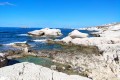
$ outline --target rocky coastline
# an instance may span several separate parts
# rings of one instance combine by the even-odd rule
[[[2,66],[6,66],[6,64],[2,65],[1,66],[3,58],[6,59],[4,63],[8,60],[8,61],[12,59],[28,56],[41,57],[45,57],[49,58],[54,62],[62,64],[68,66],[57,67],[61,65],[52,65],[51,68],[53,72],[48,73],[44,73],[45,75],[44,74],[43,76],[43,72],[47,72],[43,69],[38,68],[40,69],[40,71],[38,72],[34,72],[32,73],[36,73],[36,75],[34,75],[32,80],[60,80],[58,79],[63,80],[119,80],[120,78],[120,23],[115,23],[113,24],[105,25],[97,27],[86,28],[86,29],[84,27],[84,30],[93,30],[98,31],[96,32],[90,33],[97,36],[95,37],[89,37],[89,34],[79,32],[78,30],[75,30],[68,34],[69,35],[62,39],[54,39],[56,40],[50,39],[46,40],[46,43],[49,44],[57,44],[61,45],[63,49],[61,50],[54,50],[50,51],[42,50],[32,50],[30,45],[29,45],[26,43],[17,43],[10,45],[13,47],[18,49],[16,51],[12,50],[9,50],[3,53],[7,53],[7,56],[6,54],[4,58],[2,54],[0,57],[0,67],[4,67],[0,69],[0,79],[1,78],[6,78],[2,80],[10,80],[7,78],[14,80],[19,79],[17,80],[22,80],[22,79],[26,80],[27,76],[29,76],[32,74],[23,75],[23,74],[27,73],[26,70],[29,72],[28,68],[26,69],[27,65],[29,67],[30,65],[35,67],[37,67],[33,69],[38,69],[37,65],[30,63],[21,63],[5,67]],[[48,33],[45,32],[49,32],[49,36],[50,35],[58,36],[62,34],[60,30],[56,30],[56,31],[48,29],[46,28],[47,29],[38,30],[36,34],[36,31],[31,32],[27,33],[33,36],[39,36],[43,35],[48,36]],[[53,70],[65,72],[63,71],[67,69],[69,70],[67,71],[73,71],[69,73],[77,72],[77,76],[73,78],[69,78],[68,75],[62,73],[56,72],[53,71]],[[12,73],[8,72],[17,66],[21,67],[20,68],[16,73],[16,74],[21,73],[19,70],[24,70],[22,76],[18,75],[19,76],[13,75],[14,76],[10,77]],[[50,77],[44,78],[49,74],[52,75],[53,73],[55,77]],[[58,78],[54,78],[59,74],[63,75],[63,76],[60,76]],[[16,79],[14,79],[12,78],[15,76],[16,76]],[[35,76],[40,76],[36,78],[38,79],[35,79]],[[65,76],[67,78],[64,78],[62,77]],[[7,69],[11,69],[9,70],[7,72]],[[42,69],[44,71],[40,72]],[[6,72],[8,74],[5,76]],[[44,30],[44,34],[42,33]],[[17,70],[16,68],[13,70]],[[1,75],[2,75],[4,76],[1,77]],[[51,71],[50,68],[49,71]],[[23,67],[20,66],[22,65]],[[30,68],[32,69],[33,67]],[[31,70],[29,71],[32,72]],[[20,76],[19,78],[17,77]],[[3,70],[3,74],[2,72]],[[78,76],[79,74],[79,78]]]

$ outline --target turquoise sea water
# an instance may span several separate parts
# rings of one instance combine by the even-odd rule
[[[54,65],[56,63],[52,62],[52,60],[48,58],[38,57],[31,56],[27,56],[25,57],[20,58],[16,59],[13,59],[9,61],[8,65],[11,65],[16,63],[25,62],[29,62],[33,63],[44,66],[45,67],[49,67],[50,69],[51,65]]]

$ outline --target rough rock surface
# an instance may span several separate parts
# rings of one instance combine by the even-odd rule
[[[119,31],[115,31],[107,30],[109,31],[105,31],[99,34],[100,37],[113,37],[120,38],[120,29]]]
[[[53,58],[55,62],[61,62],[59,63],[69,64],[72,68],[85,76],[86,76],[94,80],[120,80],[120,25],[118,24],[107,24],[109,25],[100,26],[93,28],[89,28],[89,30],[97,30],[99,31],[94,33],[100,37],[94,37],[90,38],[80,37],[77,33],[80,33],[77,31],[73,31],[74,32],[74,39],[73,36],[69,36],[57,41],[63,44],[66,43],[68,44],[67,48],[62,51],[56,52],[52,53],[54,52],[48,53],[51,51],[44,53],[38,53],[39,55],[44,56],[52,57],[52,60]],[[30,63],[20,63],[21,65],[16,64],[14,67],[9,66],[4,68],[0,69],[0,79],[5,79],[6,77],[6,80],[10,78],[13,80],[15,79],[13,78],[19,79],[21,80],[24,77],[25,80],[28,78],[30,78],[29,80],[49,80],[84,80],[83,77],[73,76],[70,79],[71,75],[68,75],[51,70],[47,68],[45,68],[41,66],[37,67],[39,65],[35,65]],[[72,45],[72,49],[71,51],[69,46],[68,42],[69,43]],[[78,45],[76,46],[81,48],[75,49],[75,48],[73,44]],[[41,76],[43,77],[36,77],[37,75]],[[33,76],[30,76],[26,73],[28,73]],[[45,34],[51,34],[49,32]],[[43,34],[42,31],[40,34],[44,35]],[[29,50],[25,50],[26,53]],[[12,76],[11,78],[11,75],[15,76],[14,78]],[[38,34],[39,36],[39,32],[38,30]],[[55,66],[52,67],[55,68]],[[87,47],[82,47],[85,46]],[[37,68],[34,67],[36,66]],[[27,69],[29,68],[30,70]],[[62,77],[65,76],[64,78]],[[53,42],[52,40],[51,42]],[[55,43],[57,43],[56,41]],[[57,79],[56,77],[57,75]],[[80,79],[78,78],[80,77]],[[86,78],[84,79],[86,80]],[[44,29],[43,30],[44,32]],[[36,35],[36,32],[35,33]],[[65,43],[62,43],[63,42]],[[15,71],[17,72],[14,72]],[[45,73],[46,72],[48,73]],[[14,73],[16,74],[13,74]],[[34,77],[35,75],[35,78]],[[36,79],[37,78],[39,79]],[[63,79],[60,79],[61,78]]]
[[[77,50],[73,52],[72,51],[68,52],[69,54],[63,55],[63,52],[62,54],[58,54],[54,56],[56,62],[67,63],[71,64],[73,68],[78,69],[76,70],[83,74],[87,74],[86,75],[94,80],[120,80],[120,24],[108,24],[110,25],[101,26],[94,28],[97,30],[98,28],[99,32],[93,32],[99,36],[100,37],[83,38],[73,38],[75,39],[68,38],[64,38],[63,42],[67,43],[68,40],[71,45],[72,42],[72,44],[80,46],[94,46],[98,48],[99,55],[91,54],[85,54],[88,50],[87,48],[85,52],[77,51]],[[92,27],[91,31],[93,29]],[[82,51],[84,49],[83,47]],[[61,55],[62,57],[59,56]],[[74,47],[73,48],[74,50]]]
[[[98,37],[84,38],[76,38],[72,39],[72,38],[68,36],[69,37],[66,37],[60,40],[63,41],[65,43],[72,43],[76,45],[81,45],[92,46],[96,46],[102,44],[115,44],[120,43],[120,39],[118,38],[104,37]],[[59,40],[58,42],[60,42]]]
[[[62,34],[60,29],[52,29],[46,28],[44,29],[39,30],[35,30],[27,33],[30,35],[35,36],[54,36],[55,37],[63,35]]]
[[[73,75],[68,75],[60,72],[54,71],[48,68],[43,67],[38,65],[36,65],[32,63],[24,62],[25,63],[20,63],[10,66],[4,67],[0,69],[0,80],[2,79],[3,80],[90,80],[89,78],[81,77],[83,76]]]
[[[81,45],[79,44],[90,46],[88,45],[95,46],[102,44],[113,44],[120,43],[120,39],[116,38],[104,37],[92,37],[90,38],[81,38],[83,39],[79,38],[76,38],[71,40],[72,43],[77,45]]]
[[[8,61],[6,57],[6,54],[2,53],[0,53],[0,67],[2,67],[6,66]]]
[[[120,23],[116,23],[112,24],[104,25],[100,27],[94,27],[100,30],[97,32],[92,33],[92,34],[96,34],[96,36],[103,37],[110,37],[114,38],[112,37],[120,38]],[[92,30],[92,27],[91,28]]]
[[[96,55],[94,51],[93,50],[93,55],[92,53],[88,53],[86,54],[85,52],[81,52],[81,50],[79,51],[75,51],[77,52],[70,51],[66,53],[67,52],[56,53],[58,54],[54,55],[54,61],[56,62],[71,64],[71,65],[73,68],[73,69],[77,70],[77,71],[85,76],[87,76],[92,79],[95,80],[120,80],[120,66],[119,59],[111,53],[107,54],[108,56],[106,60],[105,61],[106,56],[101,54],[102,55]],[[85,49],[84,51],[87,50],[85,51],[89,51],[89,49]],[[104,55],[106,53],[105,51]]]

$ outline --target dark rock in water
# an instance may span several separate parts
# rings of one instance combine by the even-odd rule
[[[51,39],[50,39],[46,41],[48,42],[46,43],[51,44],[56,44],[63,45],[67,45],[65,42],[61,41],[55,41]]]
[[[95,37],[100,37],[100,35],[98,34],[89,34]]]
[[[3,46],[1,43],[0,46]]]
[[[5,54],[4,53],[0,53],[0,67],[3,67],[7,65],[8,61],[8,59],[7,59]]]
[[[26,43],[16,43],[12,46],[15,47],[23,47],[21,48],[26,47],[30,47],[30,45]]]

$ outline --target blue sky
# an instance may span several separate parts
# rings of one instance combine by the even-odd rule
[[[18,27],[22,26],[37,27],[68,27],[74,27],[74,28],[90,26],[100,25],[113,22],[120,22],[120,0],[0,0],[0,26],[3,27]]]

